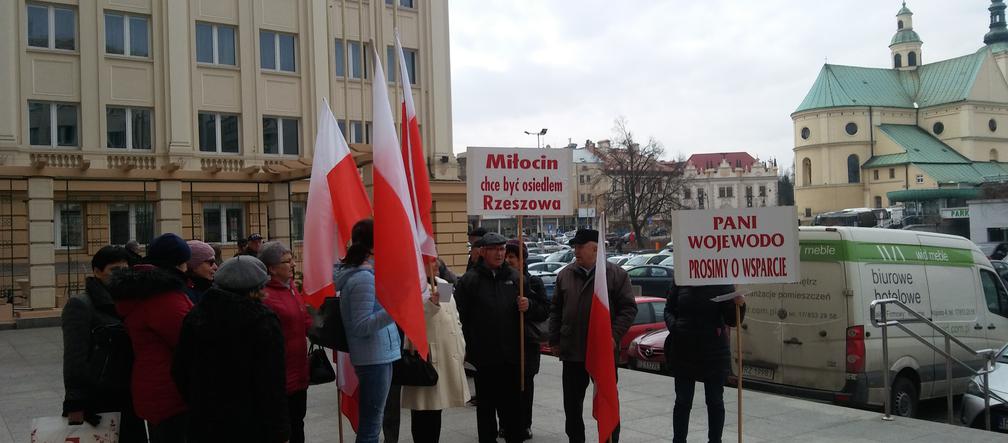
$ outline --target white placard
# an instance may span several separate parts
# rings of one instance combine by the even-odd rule
[[[469,215],[493,216],[518,215],[566,216],[574,214],[571,178],[572,150],[564,149],[499,148],[469,147],[466,154],[467,170],[467,207]]]
[[[785,283],[797,282],[800,278],[797,221],[794,207],[778,207],[750,208],[711,210],[689,210],[673,212],[673,240],[676,284],[694,286],[718,284]]]

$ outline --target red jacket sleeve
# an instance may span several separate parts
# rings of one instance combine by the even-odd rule
[[[183,320],[193,305],[186,295],[182,292],[172,292],[158,296],[148,305],[151,312],[149,323],[151,330],[173,348],[177,347]]]

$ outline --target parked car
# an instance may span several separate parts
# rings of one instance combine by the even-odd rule
[[[530,275],[537,276],[542,279],[547,292],[546,296],[548,300],[552,299],[553,293],[555,288],[556,274],[564,267],[568,265],[568,263],[556,262],[540,262],[538,263],[530,264],[528,268]]]
[[[634,267],[642,265],[646,265],[650,259],[654,254],[638,254],[630,257],[622,266],[626,271]]]
[[[547,256],[544,261],[549,262],[555,262],[570,263],[574,261],[574,251],[571,249],[567,250],[563,250],[555,252]]]
[[[629,344],[627,352],[628,356],[627,364],[629,368],[651,372],[668,373],[669,370],[666,362],[664,345],[669,333],[668,329],[664,328],[656,330],[637,337]]]
[[[670,268],[674,268],[674,256],[671,255],[666,258],[657,264],[660,266],[662,266]]]
[[[548,252],[555,252],[559,251],[563,249],[556,241],[550,240],[546,240],[540,243],[541,248]]]
[[[637,316],[628,331],[621,339],[617,363],[621,365],[627,364],[629,355],[628,352],[631,342],[636,338],[644,334],[664,328],[663,312],[666,300],[662,297],[635,297],[638,310]],[[541,345],[541,352],[552,355],[556,354],[548,344]]]
[[[544,261],[545,260],[545,256],[544,255],[534,254],[529,254],[529,258],[525,261],[529,264],[539,263]]]
[[[1008,286],[1008,262],[1001,260],[991,260],[991,263],[997,273],[1001,278],[1004,283]]]
[[[615,255],[606,259],[608,260],[608,261],[615,264],[619,266],[621,266],[627,262],[631,257],[626,255]]]
[[[664,253],[658,253],[653,255],[645,264],[653,264],[657,265],[661,263],[672,256],[670,253],[662,252]]]
[[[1005,345],[998,355],[994,371],[989,374],[990,400],[990,418],[991,430],[1008,434],[1008,345]],[[963,425],[986,430],[984,409],[985,405],[982,376],[977,376],[969,384],[962,400],[960,419]]]
[[[627,272],[632,285],[641,287],[641,296],[665,297],[673,282],[673,273],[672,269],[662,266],[654,265],[644,265],[631,268]]]

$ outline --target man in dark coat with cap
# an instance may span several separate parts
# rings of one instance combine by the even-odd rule
[[[580,228],[569,244],[575,248],[575,262],[567,266],[557,274],[555,291],[552,301],[549,322],[550,343],[563,363],[562,379],[564,408],[566,419],[565,429],[570,442],[585,442],[584,422],[582,417],[584,397],[590,378],[585,366],[588,326],[592,301],[594,294],[594,284],[599,237],[599,231]],[[618,344],[631,325],[637,313],[637,308],[628,274],[619,266],[605,260],[605,269],[611,318],[613,352],[618,353]],[[614,443],[619,441],[619,428],[618,424],[610,439]]]
[[[466,271],[471,270],[481,258],[480,251],[480,247],[476,245],[482,237],[487,234],[487,230],[482,227],[474,227],[468,234],[468,241],[470,246],[469,257],[467,264]]]
[[[505,441],[509,443],[521,443],[525,433],[519,413],[520,409],[520,342],[522,338],[519,328],[519,312],[525,312],[526,322],[538,322],[547,318],[548,305],[544,295],[535,293],[531,290],[529,281],[524,281],[524,298],[519,293],[519,273],[505,262],[505,237],[490,231],[477,244],[481,250],[481,259],[459,279],[455,290],[456,300],[466,342],[467,358],[477,368],[476,391],[479,401],[477,407],[477,420],[479,443],[494,443],[498,435],[497,414],[501,416]]]

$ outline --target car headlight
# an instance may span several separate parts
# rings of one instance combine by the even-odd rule
[[[983,388],[978,384],[976,380],[971,380],[967,388],[967,393],[981,398],[986,397]]]
[[[628,349],[628,354],[632,354],[630,355],[636,354],[637,349],[639,344],[635,341],[633,341],[629,344]]]

